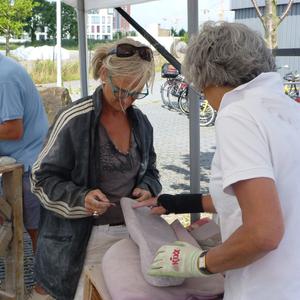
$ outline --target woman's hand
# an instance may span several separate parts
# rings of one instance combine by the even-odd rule
[[[139,188],[135,188],[132,193],[132,195],[135,199],[135,200],[139,201],[143,201],[148,199],[152,197],[152,195],[150,191],[143,189]]]
[[[184,277],[183,278],[206,276],[205,274],[201,272],[199,268],[198,263],[199,258],[203,251],[200,247],[195,247],[192,245],[181,241],[177,241],[170,245],[165,245],[159,248],[153,261],[147,273],[152,276]]]
[[[206,217],[205,218],[201,218],[194,222],[189,226],[186,228],[189,232],[198,228],[210,222],[210,218]]]
[[[157,198],[159,197],[153,197],[146,200],[138,202],[133,205],[133,208],[146,207],[150,207],[151,209],[151,213],[154,214],[159,215],[166,214],[166,212],[167,212],[165,208],[161,206],[157,206]]]
[[[102,193],[99,189],[97,189],[90,191],[85,197],[85,208],[95,216],[104,214],[110,206],[115,206],[115,204],[110,202],[106,196],[106,195]]]

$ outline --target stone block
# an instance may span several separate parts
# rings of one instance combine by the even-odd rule
[[[49,124],[52,124],[53,120],[56,115],[61,109],[67,105],[72,102],[68,89],[60,87],[37,87],[43,101],[48,117]]]

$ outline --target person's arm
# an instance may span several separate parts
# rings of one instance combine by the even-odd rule
[[[21,119],[17,119],[13,120],[9,120],[4,122],[0,124],[0,140],[18,140],[22,138],[23,136],[23,120]]]
[[[156,257],[151,272],[157,276],[166,274],[165,270],[169,271],[169,263],[167,254],[173,251],[180,251],[182,266],[179,270],[172,268],[172,276],[186,276],[195,275],[195,267],[200,260],[205,262],[206,269],[212,273],[216,273],[243,267],[252,263],[278,247],[284,233],[284,222],[280,203],[275,184],[273,167],[269,149],[269,144],[264,134],[251,116],[245,116],[244,111],[240,112],[232,109],[227,111],[229,115],[219,115],[216,130],[217,143],[219,151],[219,161],[222,174],[222,187],[224,192],[236,196],[241,212],[236,208],[232,213],[241,213],[242,220],[239,220],[239,215],[233,216],[241,225],[230,234],[222,244],[211,249],[206,253],[199,249],[194,249],[192,245],[170,245],[164,246],[158,252],[158,257],[162,263],[158,267]],[[235,201],[235,199],[228,200],[225,198],[218,201]],[[198,267],[199,271],[196,276],[203,275]]]
[[[221,245],[209,250],[206,255],[206,264],[209,271],[216,273],[243,267],[252,263],[265,255],[269,252],[277,248],[284,234],[284,224],[283,217],[279,200],[275,185],[273,180],[268,178],[257,178],[237,182],[232,185],[241,207],[243,224]]]
[[[151,207],[151,212],[158,215],[172,213],[178,213],[176,214],[185,213],[198,213],[203,212],[214,213],[216,212],[210,195],[194,194],[177,194],[179,195],[162,194],[155,198],[151,198],[147,200],[134,204],[134,208],[144,207],[145,206]]]
[[[24,129],[23,126],[24,109],[23,105],[24,101],[23,97],[22,89],[16,82],[10,81],[9,77],[6,82],[0,83],[0,136],[0,140],[18,140],[22,138]]]
[[[275,179],[274,168],[270,151],[270,143],[264,130],[258,125],[255,117],[243,108],[233,105],[232,109],[223,111],[218,117],[218,123],[216,127],[216,139],[219,150],[219,161],[222,174],[222,186],[224,193],[229,193],[236,196],[239,205],[241,210],[241,225],[226,239],[222,245],[210,250],[207,255],[207,260],[208,268],[213,272],[221,272],[225,270],[233,269],[242,267],[252,263],[277,247],[281,240],[284,232],[284,223],[279,198],[275,184]]]
[[[259,259],[271,251],[277,248],[284,234],[284,225],[282,213],[275,185],[273,180],[268,178],[257,178],[237,182],[232,186],[237,196],[241,208],[243,221],[242,225],[222,244],[204,252],[200,247],[195,247],[187,243],[179,242],[179,241],[169,245],[162,246],[157,252],[148,274],[155,276],[190,277],[206,276],[210,274],[223,272],[232,269],[240,268],[250,264]],[[176,268],[172,262],[173,259],[169,260],[176,254]]]
[[[214,205],[210,194],[205,194],[207,195],[202,195],[202,200],[203,212],[210,213],[217,213]]]
[[[71,176],[74,166],[76,158],[73,151],[73,139],[71,131],[72,125],[72,119],[65,119],[63,115],[68,113],[71,109],[60,114],[53,126],[50,128],[47,141],[32,169],[31,181],[32,187],[32,192],[36,194],[45,208],[60,216],[67,218],[80,218],[92,215],[85,207],[85,198],[90,191],[87,187],[78,185],[72,181]]]

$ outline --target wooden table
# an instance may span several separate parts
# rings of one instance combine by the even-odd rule
[[[102,273],[101,266],[101,264],[95,264],[97,265],[92,265],[85,268],[84,273],[85,271],[84,292],[84,300],[112,300],[107,289]]]
[[[23,165],[19,164],[10,164],[12,165],[0,166],[0,173],[2,174],[3,192],[3,196],[0,200],[0,209],[6,220],[12,222],[13,233],[11,241],[4,256],[5,264],[5,290],[0,290],[0,299],[7,299],[24,300],[24,263],[23,240],[23,204],[22,185]]]

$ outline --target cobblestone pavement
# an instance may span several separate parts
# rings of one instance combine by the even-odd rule
[[[189,121],[187,116],[173,110],[170,110],[162,106],[160,98],[159,87],[162,81],[159,79],[155,81],[153,93],[144,99],[136,101],[136,105],[147,115],[154,128],[154,144],[157,155],[157,165],[160,172],[164,193],[176,193],[189,192],[190,179],[189,172]],[[209,170],[212,157],[215,150],[215,137],[214,126],[200,129],[200,145],[201,181],[200,185],[202,191],[206,191],[208,187]],[[25,282],[28,289],[34,284],[33,273],[33,258],[31,248],[31,244],[28,235],[24,233],[25,247]],[[72,99],[75,100],[79,98],[79,82],[73,82],[64,84],[70,91]],[[0,282],[4,277],[4,266],[0,262]],[[188,215],[182,215],[178,218],[184,223],[188,222]],[[89,88],[91,92],[96,87],[96,82],[92,82]],[[175,217],[171,216],[166,219],[171,220]]]
[[[157,155],[157,166],[160,172],[161,181],[163,188],[162,192],[174,194],[177,193],[186,193],[190,191],[190,178],[189,169],[190,165],[189,144],[189,120],[187,116],[179,112],[165,108],[160,99],[159,87],[163,80],[157,80],[154,85],[153,94],[144,99],[134,102],[148,117],[154,129],[154,145]],[[202,192],[208,191],[208,183],[210,171],[210,165],[215,149],[215,133],[214,126],[200,128],[200,187]],[[188,225],[189,219],[186,215],[177,216],[183,224]],[[166,219],[171,222],[175,216],[169,216]]]

